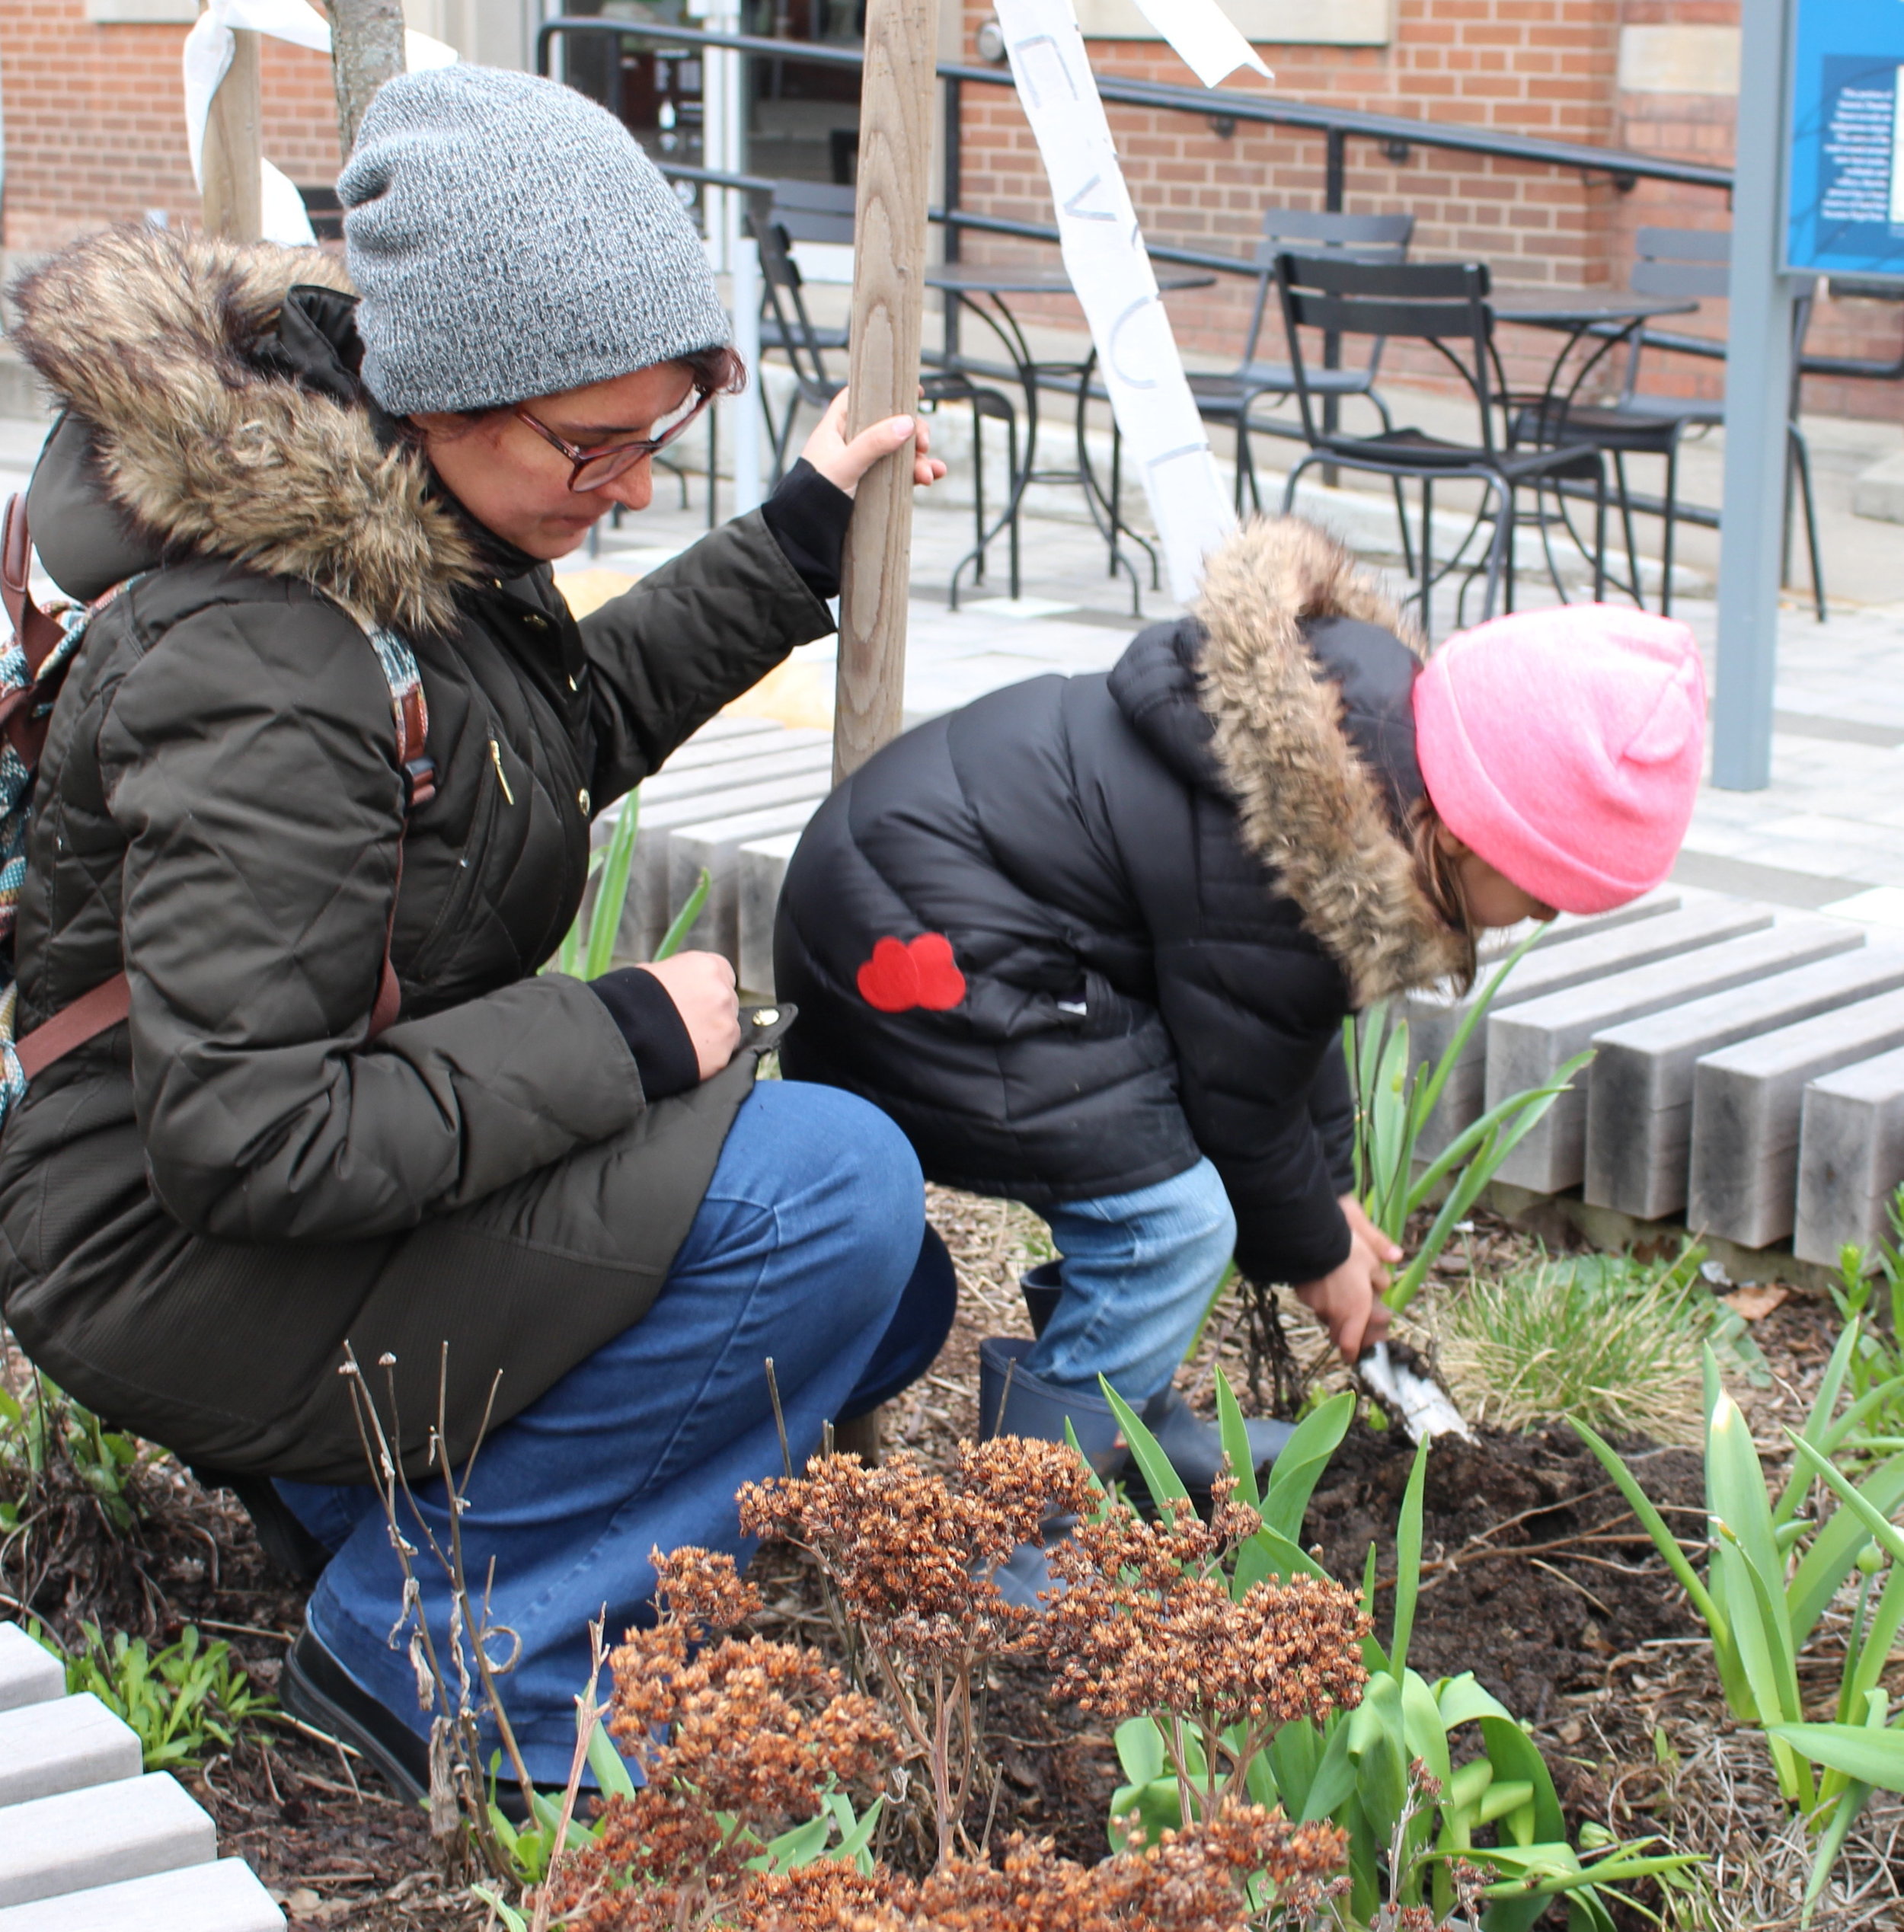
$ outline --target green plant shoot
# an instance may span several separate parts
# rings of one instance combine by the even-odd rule
[[[1355,1170],[1356,1190],[1372,1221],[1399,1244],[1414,1212],[1440,1194],[1442,1202],[1430,1230],[1385,1295],[1389,1307],[1398,1313],[1410,1304],[1455,1230],[1519,1142],[1537,1125],[1592,1058],[1590,1051],[1570,1059],[1547,1084],[1509,1096],[1455,1135],[1432,1160],[1423,1161],[1417,1151],[1430,1116],[1506,977],[1544,934],[1544,927],[1528,935],[1509,953],[1473,999],[1446,1049],[1434,1062],[1410,1066],[1409,1024],[1382,1000],[1343,1023],[1343,1046],[1356,1109]]]
[[[1654,1850],[1657,1841],[1570,1844],[1558,1797],[1540,1752],[1512,1715],[1468,1673],[1430,1684],[1407,1664],[1420,1583],[1426,1442],[1418,1450],[1402,1503],[1388,1645],[1364,1640],[1369,1681],[1356,1707],[1283,1723],[1264,1740],[1252,1739],[1241,1726],[1206,1743],[1164,1710],[1121,1723],[1114,1741],[1126,1781],[1112,1799],[1109,1831],[1116,1847],[1140,1823],[1148,1843],[1238,1790],[1301,1822],[1329,1818],[1350,1835],[1349,1918],[1359,1924],[1375,1921],[1387,1902],[1403,1908],[1431,1906],[1439,1924],[1455,1904],[1450,1866],[1459,1858],[1493,1874],[1485,1894],[1484,1932],[1529,1932],[1555,1897],[1567,1899],[1574,1932],[1613,1932],[1615,1888],[1645,1877],[1676,1887],[1695,1859]],[[1263,1527],[1240,1547],[1227,1581],[1234,1600],[1272,1576],[1324,1573],[1299,1545],[1304,1516],[1315,1487],[1347,1430],[1356,1398],[1338,1394],[1306,1416],[1273,1467],[1266,1493],[1257,1493],[1241,1407],[1219,1372],[1218,1418],[1241,1501],[1259,1509]],[[1184,1492],[1149,1431],[1105,1384],[1134,1457],[1159,1502]],[[1454,1769],[1454,1733],[1477,1727],[1481,1753]],[[1441,1787],[1428,1801],[1409,1768],[1418,1761]],[[1373,1548],[1365,1602],[1373,1595]]]
[[[548,969],[584,979],[598,978],[611,970],[626,905],[639,827],[639,790],[628,794],[606,841],[593,847],[588,862],[588,876],[597,880],[593,900],[565,934]],[[668,959],[678,951],[705,906],[711,887],[711,873],[704,867],[695,887],[652,956],[656,962]]]
[[[1874,1787],[1904,1790],[1904,1732],[1887,1723],[1882,1673],[1904,1619],[1904,1538],[1889,1519],[1904,1499],[1904,1455],[1893,1457],[1856,1484],[1830,1458],[1851,1434],[1858,1408],[1897,1391],[1880,1384],[1842,1416],[1834,1414],[1859,1352],[1862,1324],[1854,1316],[1835,1348],[1803,1431],[1791,1434],[1798,1464],[1781,1496],[1774,1499],[1743,1412],[1723,1388],[1712,1349],[1705,1349],[1707,1565],[1702,1578],[1617,1452],[1586,1424],[1573,1423],[1620,1490],[1708,1627],[1717,1674],[1729,1706],[1740,1722],[1762,1728],[1780,1793],[1819,1835],[1805,1901],[1807,1921],[1823,1895],[1835,1857]],[[1800,1666],[1826,1609],[1855,1572],[1861,1576],[1850,1638],[1841,1667],[1835,1722],[1808,1722],[1801,1694]],[[1835,1494],[1841,1506],[1813,1523],[1798,1514],[1814,1480]]]

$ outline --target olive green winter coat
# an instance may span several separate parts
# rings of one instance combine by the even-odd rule
[[[19,1340],[50,1375],[110,1417],[206,1465],[330,1481],[365,1473],[337,1366],[347,1338],[365,1363],[395,1353],[408,1453],[422,1443],[447,1342],[451,1446],[468,1447],[498,1371],[497,1416],[518,1410],[649,1308],[698,1208],[757,1055],[682,1097],[645,1102],[632,1055],[602,1004],[577,979],[538,972],[578,909],[594,812],[635,785],[711,714],[832,621],[755,515],[739,519],[577,625],[543,567],[503,548],[433,492],[427,466],[360,394],[350,299],[324,257],[120,229],[56,256],[21,289],[16,341],[69,411],[34,478],[32,525],[46,568],[77,599],[135,580],[95,617],[58,701],[40,771],[18,940],[22,1033],[121,969],[130,977],[130,1019],[40,1075],[0,1136],[0,1301]],[[405,828],[390,695],[364,627],[398,629],[420,663],[439,789]],[[367,1036],[399,869],[391,954],[404,995],[398,1023]]]

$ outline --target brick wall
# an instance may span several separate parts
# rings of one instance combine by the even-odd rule
[[[1725,35],[1737,29],[1737,0],[1398,0],[1394,37],[1386,47],[1265,46],[1277,94],[1312,103],[1637,150],[1722,166],[1733,159],[1736,102],[1723,71]],[[1350,212],[1414,212],[1417,257],[1483,258],[1503,281],[1625,286],[1635,230],[1644,225],[1724,228],[1731,219],[1727,198],[1713,190],[1643,181],[1623,193],[1608,177],[1416,148],[1398,165],[1371,142],[1349,142],[1344,206]],[[1134,197],[1152,239],[1229,254],[1249,251],[1264,206],[1322,206],[1325,155],[1321,139],[1241,126],[1226,139],[1199,117],[1113,107],[1108,110]],[[971,88],[962,120],[962,164],[968,205],[1002,216],[1047,222],[1053,218],[1029,129],[1010,93]],[[1821,302],[1807,343],[1819,353],[1893,358],[1904,338],[1904,306],[1893,302]],[[1193,348],[1234,353],[1247,320],[1249,289],[1242,281],[1170,299],[1180,339]],[[1190,78],[1166,46],[1155,41],[1091,41],[1091,59],[1099,73],[1187,84]],[[1810,381],[1805,407],[1831,412],[1904,417],[1904,385]],[[1648,364],[1648,386],[1716,394],[1723,376],[1715,365],[1672,357]],[[1510,378],[1524,381],[1551,359],[1551,339],[1505,332]],[[1667,30],[1650,49],[1666,58],[1620,68],[1624,29]],[[966,58],[978,59],[973,35],[991,10],[985,0],[965,0]],[[1724,304],[1708,302],[1688,330],[1723,335]],[[968,255],[1021,250],[1024,244],[967,237]],[[1431,364],[1402,355],[1390,367],[1426,375]],[[1239,73],[1228,85],[1270,92],[1256,76]]]
[[[0,87],[4,91],[6,171],[3,247],[27,253],[53,247],[92,227],[160,210],[174,223],[196,220],[197,202],[186,150],[180,64],[184,26],[90,24],[82,0],[0,0]],[[334,108],[327,59],[267,40],[262,51],[265,154],[296,181],[305,185],[331,180],[337,170]]]
[[[1263,50],[1276,75],[1273,92],[1311,103],[1599,144],[1612,139],[1620,0],[1398,0],[1395,37],[1388,47],[1273,46]],[[1398,162],[1369,141],[1348,143],[1345,206],[1350,212],[1413,212],[1417,255],[1485,259],[1509,282],[1605,283],[1615,273],[1608,243],[1616,193],[1607,180],[1414,146]],[[1321,208],[1326,155],[1321,137],[1240,123],[1225,137],[1199,117],[1113,107],[1108,110],[1134,199],[1152,239],[1238,254],[1253,248],[1265,204]],[[1052,219],[1032,140],[1013,96],[972,88],[962,123],[963,180],[970,205],[1021,219]],[[1180,334],[1187,345],[1221,353],[1236,347],[1247,315],[1250,289],[1241,281],[1171,302]],[[1168,46],[1154,41],[1092,41],[1091,58],[1100,73],[1182,83],[1190,78]],[[967,0],[967,43],[989,8]],[[1231,83],[1248,91],[1272,91],[1257,77],[1239,74]]]

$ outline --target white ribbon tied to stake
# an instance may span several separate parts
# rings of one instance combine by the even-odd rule
[[[1235,516],[1185,375],[1088,60],[1072,0],[998,0],[996,8],[1017,86],[1051,184],[1065,268],[1088,320],[1117,423],[1136,460],[1170,573],[1173,596],[1187,604],[1196,593],[1204,558],[1235,526]],[[1207,87],[1244,64],[1270,72],[1212,0],[1139,0],[1136,3]]]
[[[194,180],[203,187],[203,142],[212,101],[232,62],[235,30],[251,30],[328,56],[332,49],[329,24],[305,0],[212,0],[185,37],[183,65],[187,140]],[[296,187],[267,159],[262,164],[263,238],[284,245],[315,245],[315,235]],[[452,64],[459,58],[454,49],[429,37],[410,30],[406,34],[406,65],[413,70]]]

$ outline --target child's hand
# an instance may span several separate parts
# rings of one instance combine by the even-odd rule
[[[845,436],[848,398],[843,389],[830,405],[802,449],[808,463],[849,497],[855,494],[858,483],[873,464],[903,446],[909,439],[915,442],[914,481],[918,486],[928,486],[946,474],[945,463],[929,455],[929,431],[924,417],[897,416],[871,425],[849,442]]]
[[[1324,1321],[1344,1360],[1353,1365],[1365,1349],[1382,1339],[1389,1326],[1390,1312],[1380,1298],[1389,1282],[1388,1265],[1401,1260],[1402,1250],[1374,1227],[1353,1195],[1342,1196],[1340,1204],[1351,1232],[1350,1255],[1328,1275],[1295,1288],[1298,1297]]]

